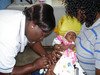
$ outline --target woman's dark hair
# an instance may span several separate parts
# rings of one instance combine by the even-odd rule
[[[65,5],[66,11],[65,12],[72,17],[74,16],[75,18],[77,15],[76,2],[75,0],[65,0]]]
[[[86,18],[85,23],[86,21],[86,26],[89,27],[93,24],[96,18],[97,13],[99,12],[100,14],[100,0],[77,0],[77,8],[78,8],[85,11]]]
[[[86,26],[89,27],[93,24],[96,18],[97,13],[100,13],[100,0],[66,0],[65,3],[67,3],[66,10],[67,11],[68,9],[69,13],[72,13],[70,14],[76,17],[77,13],[78,8],[79,9],[83,11],[85,11],[85,13],[84,13],[86,17],[85,22],[86,22]],[[67,6],[68,6],[68,7],[67,8]]]
[[[29,8],[25,8],[23,12],[24,12],[25,15],[27,20],[32,21],[36,24],[34,25],[37,25],[41,28],[43,32],[48,32],[52,31],[55,27],[55,22],[54,11],[52,7],[50,5],[43,3],[44,4],[39,4],[33,5],[33,6]]]

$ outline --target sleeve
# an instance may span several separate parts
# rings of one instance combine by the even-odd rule
[[[61,42],[57,37],[55,38],[54,39],[52,45],[53,46],[56,44],[61,44]]]
[[[15,57],[15,52],[13,48],[12,50],[12,48],[9,43],[8,45],[6,42],[6,44],[0,41],[0,72],[5,73],[11,73],[16,62]]]
[[[100,69],[100,37],[99,37],[96,42],[95,47],[95,55],[94,53],[95,57],[95,67],[99,69]]]
[[[97,38],[96,42],[94,46],[95,48],[93,49],[95,49],[94,53],[95,63],[95,67],[98,69],[100,69],[100,36],[98,37]]]

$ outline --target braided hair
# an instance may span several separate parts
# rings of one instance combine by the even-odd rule
[[[34,21],[35,25],[38,25],[39,27],[39,29],[40,27],[43,32],[48,32],[52,31],[55,27],[55,20],[54,11],[52,7],[53,6],[51,6],[47,4],[43,3],[41,4],[37,4],[32,6],[28,8],[25,8],[23,12],[26,17],[26,20],[33,21]]]

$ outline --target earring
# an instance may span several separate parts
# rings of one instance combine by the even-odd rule
[[[33,30],[33,28],[35,27],[31,26]]]

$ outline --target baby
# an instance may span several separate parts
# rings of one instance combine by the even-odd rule
[[[60,58],[56,64],[54,69],[54,73],[57,75],[74,75],[74,66],[73,65],[75,64],[76,60],[75,47],[74,49],[75,45],[75,42],[74,44],[77,35],[76,34],[74,31],[70,30],[65,34],[65,36],[64,37],[60,35],[59,35],[54,39],[53,44],[61,44],[65,45],[66,49],[61,52],[62,54],[61,58]],[[72,46],[73,46],[73,48],[69,48]]]

